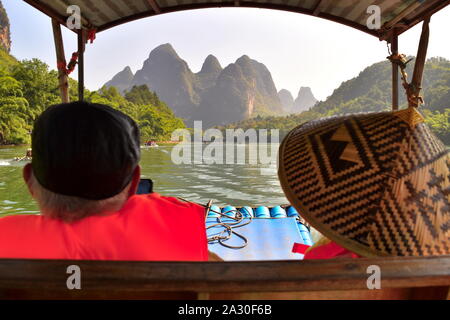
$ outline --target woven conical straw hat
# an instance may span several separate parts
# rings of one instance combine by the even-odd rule
[[[279,176],[282,187],[288,199],[306,220],[325,236],[348,249],[363,256],[422,256],[450,254],[450,160],[449,151],[423,122],[423,118],[415,108],[409,108],[401,111],[352,115],[324,119],[305,123],[292,130],[282,142],[279,153]]]

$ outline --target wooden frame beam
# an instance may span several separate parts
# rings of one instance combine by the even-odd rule
[[[415,10],[422,5],[422,3],[416,1],[406,8],[393,19],[389,21],[382,26],[382,28],[388,30],[393,27],[399,22],[406,16]]]
[[[312,10],[312,14],[315,16],[318,16],[320,12],[321,8],[322,7],[320,7],[323,0],[317,0],[317,1],[314,6]]]
[[[84,60],[85,42],[86,44],[85,35],[85,31],[82,29],[78,31],[78,97],[79,101],[83,101],[84,99]]]
[[[35,0],[22,0],[24,1],[38,10],[49,16],[53,19],[57,21],[61,24],[65,26],[67,21],[67,16],[59,14],[59,13],[51,8],[40,2]],[[87,18],[82,15],[81,16],[82,26],[89,28],[94,27],[94,26]],[[56,3],[62,4],[61,0],[55,0],[59,2]],[[77,32],[77,30],[73,30],[71,31]]]
[[[398,110],[399,106],[399,68],[398,64],[392,62],[392,110],[394,111]],[[391,51],[394,55],[398,54],[398,36],[394,30],[391,40]]]
[[[309,9],[281,4],[264,3],[247,1],[243,3],[239,3],[240,6],[251,8],[259,8],[279,10],[315,16],[348,26],[364,32],[383,40],[389,40],[391,37],[391,32],[393,28],[397,28],[397,35],[401,34],[423,20],[423,16],[431,15],[450,4],[450,0],[430,0],[422,4],[422,14],[407,21],[403,20],[394,23],[390,22],[379,30],[371,30],[360,24],[347,20],[343,18],[320,12],[320,3],[324,0],[317,0],[313,8]],[[155,0],[147,0],[154,12],[148,11],[139,13],[112,21],[96,27],[97,33],[125,23],[159,14],[188,10],[221,7],[234,7],[236,2],[219,2],[193,3],[184,5],[172,6],[161,9]],[[37,0],[23,0],[42,12],[55,19],[62,24],[65,24],[66,17],[61,15],[53,9],[45,4]],[[405,13],[411,13],[411,7]]]
[[[152,8],[154,12],[157,12],[155,13],[159,14],[161,13],[161,9],[157,3],[156,0],[147,0],[147,1]]]
[[[51,8],[42,3],[38,1],[32,0],[22,0],[24,1],[38,10],[49,16],[61,24],[65,25],[66,21],[66,17],[61,15],[57,12]]]
[[[82,11],[80,15],[82,26],[87,27],[92,27],[92,23],[86,18],[83,16],[83,12]],[[65,8],[66,11],[68,7],[67,3],[66,3],[61,0],[52,0],[59,4],[62,7],[60,8]]]
[[[69,103],[69,97],[68,88],[69,90],[68,76],[66,72],[61,67],[62,65],[66,66],[66,60],[65,56],[64,47],[60,23],[56,19],[52,19],[52,24],[53,32],[55,47],[57,64],[58,70],[58,74],[60,94],[62,103]]]
[[[420,97],[420,93],[422,88],[422,84],[424,68],[426,61],[427,52],[429,40],[430,30],[429,26],[430,20],[430,16],[423,21],[422,31],[419,44],[415,62],[414,69],[411,81],[411,87],[415,96]],[[417,106],[420,106],[419,99],[417,99]]]
[[[308,9],[280,4],[263,3],[246,1],[247,2],[240,3],[241,7],[251,8],[270,9],[303,14],[312,16],[313,14],[312,10]],[[186,10],[202,9],[209,8],[224,8],[235,7],[235,3],[234,2],[212,3],[195,3],[170,7],[165,7],[164,11],[160,14],[164,14]],[[345,25],[379,38],[379,34],[378,30],[371,30],[364,26],[348,20],[325,13],[321,13],[319,17],[328,20]],[[113,21],[110,22],[98,27],[97,32],[101,32],[122,24],[148,17],[154,16],[155,15],[147,11]]]
[[[392,33],[395,28],[397,35],[399,35],[406,31],[410,29],[419,23],[424,20],[424,17],[428,17],[439,11],[444,8],[450,4],[450,0],[444,0],[435,2],[429,1],[423,3],[423,15],[415,17],[411,19],[404,19],[398,22],[390,28],[386,28],[386,25],[382,26],[379,36],[380,40],[388,40],[392,37]]]

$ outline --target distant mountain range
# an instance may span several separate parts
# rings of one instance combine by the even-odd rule
[[[318,101],[314,96],[311,90],[311,88],[307,87],[301,87],[298,94],[297,99],[296,97],[295,101],[290,91],[283,89],[279,91],[278,95],[285,111],[289,113],[299,113],[307,110],[314,106]]]
[[[183,118],[187,124],[191,125],[194,120],[202,120],[205,127],[225,124],[251,118],[258,115],[263,116],[284,114],[301,112],[310,108],[317,102],[312,93],[310,88],[302,87],[297,98],[293,100],[292,95],[288,90],[281,90],[278,94],[270,72],[265,65],[244,55],[223,69],[216,56],[209,55],[205,60],[199,73],[193,73],[186,62],[181,58],[170,44],[163,44],[152,50],[147,60],[144,61],[142,68],[133,74],[130,67],[126,67],[105,84],[106,87],[115,86],[122,94],[130,90],[133,86],[145,84],[170,106],[176,115]]]
[[[230,124],[219,128],[241,128],[245,130],[249,128],[258,128],[277,129],[281,130],[281,135],[287,134],[290,130],[304,122],[325,117],[348,114],[385,111],[391,110],[392,91],[391,84],[392,67],[389,61],[382,61],[367,67],[355,78],[345,81],[324,101],[317,102],[306,111],[288,116],[279,116],[257,117]],[[425,117],[427,123],[433,131],[446,145],[450,146],[450,61],[444,58],[434,57],[427,60],[424,71],[423,80],[423,90],[424,104],[419,109]],[[289,92],[282,89],[279,93],[282,103],[290,108],[295,108],[295,102]],[[407,107],[406,96],[403,87],[399,84],[399,98],[400,110]],[[414,61],[408,64],[406,71],[410,76],[413,72]],[[301,97],[305,97],[308,90],[300,89]]]

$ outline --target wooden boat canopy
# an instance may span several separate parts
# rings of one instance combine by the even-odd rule
[[[81,10],[83,29],[95,29],[98,32],[132,21],[161,14],[186,10],[222,7],[243,7],[273,9],[305,14],[329,20],[349,26],[377,37],[383,40],[390,38],[392,30],[396,30],[397,35],[402,33],[449,4],[449,0],[353,0],[243,0],[119,0],[115,1],[105,0],[23,0],[64,25],[68,16],[67,9],[68,5],[78,5]],[[366,9],[372,5],[378,5],[381,9],[381,29],[372,30],[367,27],[367,20],[370,15]]]

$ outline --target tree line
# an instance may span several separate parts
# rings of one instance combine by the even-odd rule
[[[384,61],[369,66],[356,77],[341,84],[325,101],[321,101],[307,111],[301,113],[284,116],[257,117],[220,127],[223,130],[229,128],[241,128],[245,129],[252,128],[279,129],[281,138],[295,127],[305,122],[325,117],[356,113],[377,112],[391,110],[391,67],[389,62]],[[434,133],[448,146],[450,146],[450,61],[444,58],[436,57],[428,59],[425,65],[423,81],[423,94],[425,103],[419,110],[424,116],[426,122]],[[400,110],[407,107],[406,97],[403,88],[399,85],[400,101]],[[406,69],[410,78],[412,74],[412,63]]]
[[[32,126],[35,120],[44,110],[50,106],[61,102],[60,97],[57,71],[49,70],[49,66],[37,59],[18,61],[3,50],[0,50],[0,145],[11,144],[30,144]],[[169,140],[173,130],[186,127],[181,119],[176,117],[170,108],[157,97],[156,93],[150,91],[146,85],[132,87],[123,97],[115,87],[108,88],[104,87],[97,91],[85,90],[85,100],[90,102],[106,104],[123,112],[135,120],[140,128],[142,141],[153,140]],[[78,100],[77,92],[77,82],[69,77],[69,94],[71,102]]]

